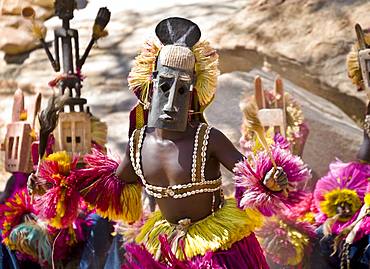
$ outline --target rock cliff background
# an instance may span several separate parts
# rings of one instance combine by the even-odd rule
[[[365,28],[370,27],[370,2],[357,0],[338,0],[334,1],[316,0],[264,0],[256,1],[234,0],[186,0],[176,4],[171,0],[151,1],[142,0],[129,2],[125,1],[91,0],[84,9],[76,11],[71,26],[79,30],[81,54],[89,40],[94,19],[100,6],[107,6],[112,12],[112,19],[108,26],[109,36],[97,42],[81,72],[86,76],[82,92],[95,115],[108,123],[109,145],[114,151],[121,153],[127,141],[128,113],[136,100],[128,90],[126,79],[133,59],[144,41],[154,36],[155,25],[163,18],[171,16],[181,16],[189,18],[199,24],[204,38],[210,39],[219,52],[221,75],[219,79],[219,88],[215,101],[206,113],[211,124],[225,132],[236,145],[240,136],[239,130],[241,119],[238,104],[241,97],[245,92],[252,92],[254,75],[261,75],[265,85],[269,88],[277,72],[283,77],[286,90],[300,101],[311,130],[302,158],[312,167],[316,178],[326,174],[329,164],[336,156],[344,161],[353,160],[362,138],[360,127],[366,100],[364,93],[358,93],[347,77],[346,73],[345,58],[355,39],[354,25],[357,21]],[[53,14],[52,0],[2,0],[0,22],[0,139],[4,138],[6,125],[11,119],[12,95],[17,88],[22,88],[28,97],[38,91],[42,93],[45,101],[53,92],[46,84],[56,76],[51,67],[44,52],[31,37],[27,23],[19,15],[21,8],[31,4],[48,29],[47,42],[53,39],[53,29],[61,23]],[[8,175],[3,171],[0,180],[0,190]]]

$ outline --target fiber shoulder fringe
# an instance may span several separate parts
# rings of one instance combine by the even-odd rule
[[[92,153],[84,156],[85,168],[77,170],[76,173],[80,183],[78,187],[83,198],[96,209],[98,214],[111,220],[120,221],[124,221],[129,223],[133,223],[140,218],[142,211],[141,192],[142,188],[140,184],[128,184],[119,179],[115,173],[120,161],[113,156],[105,154],[97,149],[92,148]]]
[[[140,233],[136,239],[136,243],[143,243],[149,252],[154,255],[157,255],[161,245],[159,239],[159,235],[166,235],[169,239],[173,251],[179,260],[190,259],[199,255],[203,256],[209,251],[228,250],[232,244],[239,241],[248,236],[257,228],[262,226],[263,220],[262,214],[256,210],[248,209],[244,211],[238,208],[234,199],[229,199],[225,201],[225,205],[214,214],[207,217],[197,222],[189,224],[185,231],[183,229],[179,229],[179,225],[172,224],[164,219],[159,211],[153,213],[149,219],[144,225]],[[183,242],[184,251],[182,251],[179,241]]]

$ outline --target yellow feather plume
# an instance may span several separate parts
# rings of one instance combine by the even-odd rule
[[[69,154],[65,151],[58,151],[60,152],[56,152],[49,155],[44,159],[47,161],[54,161],[58,163],[59,172],[64,175],[68,175],[70,171],[70,167],[72,160]]]

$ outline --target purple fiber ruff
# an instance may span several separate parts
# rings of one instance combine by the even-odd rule
[[[152,255],[146,250],[144,246],[133,243],[126,245],[126,254],[127,262],[120,268],[123,269],[194,269],[244,269],[248,268],[253,269],[269,269],[262,250],[253,232],[251,235],[233,244],[230,249],[213,252],[208,252],[203,256],[197,256],[189,260],[180,261],[174,256],[166,239],[161,236],[160,237],[162,253],[167,261],[167,265],[163,262],[155,261]]]
[[[237,202],[237,206],[241,209],[243,208],[240,206],[240,202],[243,197],[244,192],[246,191],[245,187],[237,186],[236,185],[235,190],[234,196]]]
[[[370,216],[369,218],[368,216],[363,219],[360,227],[356,235],[355,240],[355,241],[360,239],[363,238],[364,235],[369,235],[370,233]]]
[[[287,138],[283,137],[280,133],[276,133],[274,137],[274,141],[276,146],[280,147],[282,149],[289,150],[291,145],[290,144],[286,139]]]
[[[225,269],[246,269],[244,268],[268,269],[269,268],[262,250],[254,234],[252,234],[233,244],[230,249],[222,251],[217,251],[212,255],[212,259],[218,266],[218,268]]]
[[[9,196],[13,196],[14,193],[19,191],[20,190],[25,188],[27,184],[28,176],[28,174],[20,172],[14,172],[13,175],[15,179],[13,187],[11,191],[11,195]]]
[[[145,245],[138,245],[134,243],[130,243],[125,246],[126,252],[125,256],[126,260],[125,262],[121,267],[121,269],[143,269],[147,268],[158,269],[165,269],[170,268],[165,265],[155,260],[153,256],[148,252],[144,246]]]

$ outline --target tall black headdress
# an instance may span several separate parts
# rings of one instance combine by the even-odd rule
[[[196,24],[189,20],[184,18],[175,17],[171,17],[163,20],[157,25],[155,31],[158,38],[163,45],[176,45],[191,48],[199,41],[201,36],[201,32],[199,28]]]

